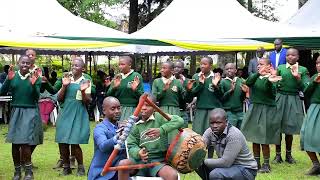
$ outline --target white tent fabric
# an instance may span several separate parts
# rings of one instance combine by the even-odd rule
[[[320,13],[319,9],[320,5],[320,1],[318,0],[308,0],[297,12],[297,13],[290,18],[286,23],[288,23],[288,24],[296,27],[305,28],[312,31],[316,35],[319,37],[320,35],[320,20],[319,22],[320,17]]]
[[[189,0],[174,0],[166,9],[166,10],[146,26],[134,34],[134,37],[141,38],[148,38],[169,40],[210,41],[216,38],[253,38],[297,37],[304,36],[307,34],[300,29],[288,26],[288,25],[267,21],[254,16],[244,8],[235,0],[199,0],[195,1]]]

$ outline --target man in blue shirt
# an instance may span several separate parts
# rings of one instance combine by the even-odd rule
[[[118,127],[117,123],[120,118],[121,114],[121,109],[119,100],[113,97],[109,96],[109,97],[105,98],[103,102],[103,112],[105,116],[103,121],[95,127],[94,132],[94,155],[90,167],[88,174],[88,180],[114,180],[118,179],[117,172],[113,171],[109,172],[104,176],[101,176],[100,174],[106,162],[111,154],[113,150],[115,145],[117,144],[117,140],[119,135],[117,133]],[[113,162],[111,166],[116,166],[119,161],[126,158],[126,154],[125,149],[121,149],[118,155]]]
[[[275,49],[275,50],[271,52],[269,58],[271,62],[274,69],[277,69],[278,66],[282,64],[286,64],[286,55],[287,49],[282,47],[283,43],[281,39],[275,39],[274,43]]]

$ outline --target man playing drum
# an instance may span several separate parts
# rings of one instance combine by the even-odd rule
[[[155,113],[152,106],[145,102],[141,110],[141,115],[142,119],[137,122],[133,128],[127,140],[130,158],[120,161],[119,165],[122,166],[134,164],[139,164],[157,162],[162,162],[159,165],[149,168],[142,169],[135,173],[140,176],[155,177],[157,176],[167,180],[174,180],[178,179],[178,172],[173,168],[165,163],[164,163],[166,152],[168,148],[168,137],[168,133],[176,129],[182,128],[184,122],[182,118],[175,115],[170,115],[172,120],[168,121],[162,116],[158,113]],[[118,176],[120,180],[127,180],[130,172],[126,170],[118,170]],[[149,100],[153,101],[155,104],[155,97],[151,95],[148,95]]]
[[[208,147],[206,148],[213,147],[216,151],[218,158],[216,159],[208,158],[210,159],[205,159],[202,166],[196,170],[197,174],[204,180],[213,179],[224,179],[247,180],[254,180],[257,173],[257,163],[255,160],[246,143],[246,139],[240,130],[228,123],[226,117],[226,112],[220,108],[216,108],[210,112],[209,119],[209,127],[203,135],[203,138]]]

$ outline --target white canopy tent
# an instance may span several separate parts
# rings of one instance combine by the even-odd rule
[[[134,37],[139,38],[146,38],[159,39],[170,43],[177,44],[176,41],[189,41],[202,43],[209,43],[217,38],[247,38],[252,39],[284,37],[303,37],[310,34],[303,30],[302,29],[278,23],[270,22],[254,16],[244,8],[235,0],[199,0],[195,1],[175,0],[166,8],[166,10],[144,28],[133,34]],[[183,43],[180,43],[180,47],[185,47]]]

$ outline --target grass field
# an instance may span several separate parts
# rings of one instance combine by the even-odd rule
[[[34,171],[35,177],[36,180],[48,180],[63,179],[67,180],[80,179],[86,179],[86,177],[79,177],[75,176],[76,171],[73,172],[74,175],[63,177],[58,176],[59,172],[52,169],[59,157],[58,146],[54,141],[55,135],[55,127],[49,127],[43,136],[45,137],[43,145],[38,146],[34,153],[33,158],[33,162],[35,166],[40,168]],[[297,160],[297,164],[291,165],[285,163],[278,165],[271,164],[272,173],[268,174],[259,174],[257,178],[259,180],[284,180],[319,179],[319,177],[312,177],[304,175],[311,166],[311,162],[305,152],[300,150],[299,141],[299,137],[295,136],[294,140],[294,144],[293,155]],[[7,180],[11,179],[13,174],[14,170],[13,164],[11,156],[11,144],[5,142],[5,138],[7,131],[7,125],[0,125],[0,180]],[[90,140],[88,145],[81,145],[84,155],[84,159],[86,170],[88,169],[93,153],[93,141],[91,135]],[[181,175],[181,180],[195,180],[200,179],[195,173],[191,173],[186,175]],[[91,122],[91,132],[96,124],[95,123]],[[274,147],[272,147],[272,151],[271,158],[275,157],[274,156]],[[282,149],[284,150],[284,146]]]

